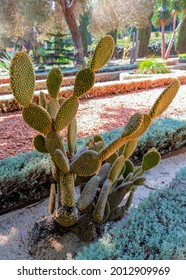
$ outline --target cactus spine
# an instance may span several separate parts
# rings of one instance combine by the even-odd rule
[[[26,53],[22,52],[18,52],[13,58],[10,69],[10,75],[12,91],[16,100],[23,106],[23,117],[27,124],[40,133],[34,139],[34,147],[40,152],[45,153],[49,153],[51,157],[52,171],[55,182],[51,187],[49,203],[49,211],[55,222],[79,235],[81,239],[90,240],[96,236],[96,232],[97,224],[101,224],[109,220],[121,218],[130,206],[136,189],[139,185],[143,184],[145,180],[144,173],[158,164],[160,160],[160,154],[153,148],[144,155],[141,167],[135,168],[133,164],[129,158],[133,153],[137,145],[138,139],[149,127],[153,119],[161,114],[168,106],[178,91],[179,83],[177,79],[162,93],[153,106],[149,114],[135,113],[129,120],[120,136],[116,139],[106,146],[103,139],[100,135],[93,136],[83,148],[76,152],[76,141],[77,127],[75,117],[78,109],[79,101],[79,97],[87,93],[90,88],[94,85],[95,75],[95,71],[99,69],[105,65],[112,55],[114,47],[114,43],[111,36],[106,36],[98,43],[89,67],[80,70],[76,77],[73,94],[68,99],[58,97],[63,76],[59,68],[53,68],[49,73],[47,79],[47,85],[49,96],[46,98],[45,94],[41,92],[39,98],[39,106],[32,102],[34,91],[35,82],[33,66],[30,59]],[[65,149],[64,140],[62,133],[63,129],[67,129],[68,150]],[[81,191],[79,196],[76,202],[75,189],[76,184],[80,185]],[[119,206],[125,196],[129,195],[125,205]],[[58,198],[58,205],[56,205],[56,189]]]

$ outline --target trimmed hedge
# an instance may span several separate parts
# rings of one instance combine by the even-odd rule
[[[97,241],[88,246],[84,247],[82,251],[78,253],[76,259],[80,260],[153,260],[186,259],[186,195],[185,188],[180,188],[179,181],[180,175],[186,179],[186,166],[181,172],[177,174],[174,183],[176,187],[169,187],[151,192],[148,198],[139,204],[138,208],[132,209],[130,214],[127,219],[122,220],[107,229],[101,238]]]
[[[20,208],[32,203],[40,200],[44,198],[48,197],[51,183],[53,183],[53,179],[51,174],[51,170],[50,163],[48,156],[35,151],[30,152],[17,154],[16,156],[6,158],[0,161],[0,214],[15,208]]]
[[[50,184],[53,182],[51,171],[49,156],[46,154],[42,154],[36,151],[18,154],[15,156],[6,158],[0,161],[0,213],[13,207],[21,207],[48,196]],[[143,156],[150,148],[155,147],[162,155],[181,148],[186,145],[186,121],[167,118],[160,118],[155,121],[149,129],[139,140],[138,146],[132,158],[135,163],[139,164]],[[104,139],[106,144],[110,143],[111,141],[119,136],[123,130],[123,128],[115,129],[101,134]],[[83,147],[90,137],[86,138],[82,138],[78,139],[78,148]]]

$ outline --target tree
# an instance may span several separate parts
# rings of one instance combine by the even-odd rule
[[[56,28],[59,30],[60,27],[64,28],[64,20],[59,21],[59,12],[61,19],[65,19],[65,20],[71,32],[75,50],[75,58],[76,64],[84,64],[84,58],[82,42],[80,32],[78,27],[79,21],[79,15],[83,13],[87,8],[90,0],[39,0],[41,1],[33,0],[24,1],[22,0],[17,1],[15,0],[0,0],[0,15],[2,27],[0,33],[0,38],[6,37],[15,39],[19,38],[23,39],[25,34],[27,34],[27,36],[30,31],[33,35],[33,30],[37,33],[33,36],[37,40],[44,40],[46,33],[50,33],[50,30]],[[53,18],[57,16],[56,20]]]
[[[86,56],[88,52],[88,29],[89,19],[89,15],[87,12],[82,15],[80,15],[79,23],[80,21],[79,28],[82,40],[83,49],[84,51],[84,55]]]
[[[155,6],[154,9],[154,13],[152,21],[155,27],[161,26],[162,38],[162,58],[168,59],[167,58],[169,57],[170,53],[174,40],[176,34],[183,22],[186,17],[186,0],[170,0],[172,1],[164,0],[156,0]],[[172,36],[168,47],[166,53],[165,50],[165,25],[169,23],[172,18],[173,25],[172,30]],[[177,27],[176,28],[177,17],[179,13],[183,13],[180,21]]]
[[[81,34],[78,27],[77,19],[77,15],[80,15],[85,9],[89,1],[87,0],[59,0],[59,2],[61,6],[63,14],[70,30],[72,37],[74,45],[75,55],[75,61],[76,65],[80,65],[84,64],[84,54],[82,41],[81,36]]]
[[[186,18],[185,18],[181,27],[179,31],[178,38],[176,46],[176,49],[177,53],[186,53]]]
[[[169,2],[168,0],[156,0],[156,2],[154,8],[154,14],[152,20],[153,25],[156,27],[161,27],[162,39],[162,44],[161,57],[164,58],[165,58],[165,25],[168,24],[171,18],[170,12],[168,8]]]
[[[165,55],[165,59],[168,59],[174,40],[176,34],[179,29],[183,23],[186,18],[186,0],[180,0],[182,1],[173,0],[175,1],[171,1],[172,14],[173,18],[173,25],[172,36],[168,47]],[[184,13],[177,27],[176,29],[176,27],[177,17],[180,12]]]
[[[142,29],[139,30],[139,40],[140,42],[138,54],[139,57],[145,57],[147,54],[148,47],[151,33],[151,25],[148,25],[146,28]]]
[[[101,36],[107,33],[116,31],[114,29],[122,30],[122,32],[127,25],[135,26],[140,29],[145,27],[149,25],[149,17],[153,10],[154,0],[117,0],[113,1],[105,0],[96,0],[94,8],[93,8],[91,25],[90,29],[93,34]]]
[[[29,41],[29,39],[32,43],[28,45],[32,45],[33,41],[37,41],[37,35],[42,33],[46,25],[46,20],[50,17],[51,13],[51,3],[47,0],[39,0],[41,1],[33,0],[24,1],[22,0],[17,1],[15,0],[1,0],[0,11],[0,19],[1,17],[0,26],[0,43],[4,43],[2,41],[3,38],[11,38],[15,42],[18,40]]]

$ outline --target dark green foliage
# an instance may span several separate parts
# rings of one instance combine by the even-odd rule
[[[186,53],[186,19],[185,17],[184,21],[181,26],[179,31],[176,45],[176,49],[177,53]]]
[[[84,248],[82,252],[78,253],[76,259],[81,260],[152,260],[185,259],[186,255],[186,222],[186,194],[185,189],[179,187],[179,181],[177,181],[176,187],[172,188],[170,187],[151,192],[150,196],[141,203],[138,208],[132,209],[128,219],[120,221],[111,228],[105,231],[103,237],[89,246]],[[183,170],[175,176],[178,177],[182,174],[186,174],[185,169]]]
[[[161,56],[161,47],[162,41],[161,37],[156,38],[150,39],[149,45],[148,48],[148,54],[150,55]],[[171,55],[175,55],[176,53],[176,49],[175,51],[176,45],[176,38],[175,36],[174,41],[171,51]],[[165,41],[165,48],[166,50],[169,44],[171,36],[170,38],[170,36],[166,36]]]
[[[152,18],[152,22],[155,27],[161,26],[162,24],[162,23],[166,25],[168,24],[171,18],[171,14],[169,8],[170,1],[166,0],[156,0],[155,2],[154,9],[154,13]]]

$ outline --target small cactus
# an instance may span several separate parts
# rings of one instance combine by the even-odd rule
[[[144,155],[141,167],[135,167],[130,158],[134,151],[138,143],[138,139],[149,127],[153,119],[161,114],[168,106],[178,91],[179,85],[179,81],[175,80],[159,97],[148,114],[142,114],[138,112],[131,116],[121,135],[108,145],[105,145],[103,138],[99,135],[94,135],[83,148],[77,151],[76,144],[76,136],[77,132],[76,115],[79,104],[79,97],[87,93],[90,88],[94,85],[95,77],[95,71],[99,69],[105,65],[112,55],[114,47],[114,43],[111,36],[105,36],[98,44],[94,53],[89,67],[80,70],[76,77],[73,95],[66,99],[59,97],[60,87],[64,76],[58,68],[52,68],[48,75],[47,80],[48,97],[41,91],[39,98],[39,105],[32,102],[34,91],[35,82],[33,67],[29,56],[24,52],[18,52],[12,60],[10,71],[10,76],[12,91],[15,98],[23,107],[23,118],[28,125],[40,133],[35,136],[33,144],[36,150],[43,153],[49,153],[51,157],[52,172],[55,182],[51,187],[49,203],[48,209],[55,222],[68,230],[77,233],[83,240],[90,240],[96,237],[96,230],[103,223],[110,220],[121,218],[131,205],[133,197],[138,186],[144,183],[145,180],[144,173],[158,164],[160,160],[160,154],[153,148]],[[64,142],[64,138],[62,134],[63,129],[67,129],[67,148],[65,148]],[[75,186],[80,184],[80,194],[77,200],[75,194]],[[125,201],[124,205],[119,206],[122,201]]]

